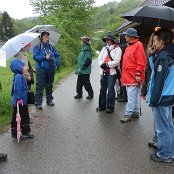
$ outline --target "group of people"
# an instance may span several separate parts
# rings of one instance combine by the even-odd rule
[[[140,113],[139,106],[140,88],[142,85],[141,96],[145,99],[147,94],[147,101],[152,109],[155,137],[151,143],[149,144],[157,149],[156,153],[150,155],[150,158],[155,161],[171,163],[174,158],[174,126],[172,118],[172,107],[174,103],[174,82],[173,78],[174,74],[174,46],[173,42],[174,38],[173,31],[159,28],[158,30],[153,32],[148,45],[148,60],[146,57],[143,44],[139,41],[139,37],[135,28],[129,28],[122,34],[120,38],[120,43],[116,40],[112,32],[107,32],[105,37],[102,38],[104,45],[98,57],[98,63],[100,67],[100,90],[98,111],[110,113],[114,112],[116,95],[115,88],[116,80],[118,80],[120,85],[120,95],[117,100],[125,101],[127,102],[124,116],[119,120],[123,123],[129,122],[135,118],[139,118]],[[31,90],[31,86],[34,82],[33,76],[33,72],[36,72],[36,82],[35,105],[38,110],[42,109],[43,92],[46,88],[46,103],[50,106],[54,106],[52,93],[55,69],[60,67],[60,56],[57,50],[53,46],[49,44],[49,32],[42,32],[40,38],[41,42],[37,45],[35,47],[33,51],[33,57],[36,62],[36,70],[32,68],[30,63],[24,53],[27,49],[28,45],[22,48],[20,52],[16,54],[15,58],[11,62],[10,67],[14,75],[12,86],[12,96],[13,112],[11,124],[11,134],[13,138],[17,138],[17,125],[16,120],[17,106],[18,104],[21,117],[21,125],[22,137],[27,138],[32,138],[35,136],[31,132],[29,112],[28,111],[28,90]],[[88,93],[87,99],[93,99],[94,93],[90,80],[92,57],[92,52],[90,38],[84,35],[81,39],[83,43],[82,48],[77,59],[77,63],[76,74],[78,75],[76,89],[77,95],[74,96],[74,99],[79,99],[83,97],[83,85]],[[0,154],[0,159],[6,159],[5,154]],[[124,38],[124,43],[121,42]]]
[[[172,31],[167,29],[162,29],[157,26],[157,31],[154,31],[150,39],[148,46],[147,53],[145,55],[144,46],[140,41],[136,29],[132,28],[127,29],[124,33],[121,34],[122,39],[125,38],[126,43],[118,42],[110,31],[106,35],[103,39],[104,45],[98,57],[98,61],[100,68],[100,76],[101,74],[100,83],[99,106],[96,111],[105,111],[108,113],[114,112],[115,104],[115,86],[116,80],[121,81],[120,92],[121,96],[116,99],[127,102],[124,116],[119,120],[123,123],[129,122],[135,118],[139,118],[141,110],[139,100],[141,96],[145,99],[147,94],[147,101],[152,109],[152,112],[154,124],[155,135],[152,142],[148,144],[157,149],[156,153],[150,155],[150,159],[159,162],[165,162],[170,163],[174,158],[174,126],[172,118],[172,107],[174,104],[174,49],[174,44],[172,43],[174,39],[174,35]],[[79,55],[76,73],[78,75],[77,86],[77,95],[73,98],[77,99],[82,98],[82,87],[84,86],[89,95],[86,99],[92,99],[94,94],[90,83],[91,63],[90,38],[86,37],[87,41],[83,39],[83,47]],[[145,58],[148,54],[149,58]],[[151,71],[148,70],[150,66]],[[140,91],[141,85],[142,89]]]
[[[11,124],[11,134],[13,138],[17,138],[17,129],[16,116],[18,107],[19,107],[19,111],[21,118],[21,124],[22,138],[32,138],[35,136],[31,132],[30,122],[30,118],[28,110],[28,102],[29,90],[31,90],[31,86],[34,82],[33,73],[34,71],[36,74],[36,86],[35,101],[36,109],[41,110],[42,108],[42,104],[44,88],[46,89],[46,101],[48,106],[54,106],[52,92],[53,88],[54,76],[55,69],[60,67],[60,56],[56,49],[49,43],[49,32],[42,32],[40,36],[40,43],[34,47],[33,54],[33,58],[36,62],[36,70],[32,67],[27,57],[24,53],[30,45],[28,44],[17,53],[14,58],[11,62],[10,66],[11,70],[14,74],[14,77],[12,85],[12,90],[11,94],[12,96],[13,112]]]

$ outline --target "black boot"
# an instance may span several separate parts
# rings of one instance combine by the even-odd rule
[[[82,97],[82,95],[78,94],[75,96],[74,95],[74,99],[81,99]]]

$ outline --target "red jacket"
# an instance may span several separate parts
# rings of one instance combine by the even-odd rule
[[[122,84],[123,86],[127,86],[138,85],[136,81],[136,73],[140,73],[141,81],[142,79],[141,83],[143,83],[144,79],[144,73],[146,65],[146,54],[145,56],[144,48],[141,42],[137,39],[136,39],[134,43],[132,43],[127,47],[123,56],[122,79],[121,78]]]

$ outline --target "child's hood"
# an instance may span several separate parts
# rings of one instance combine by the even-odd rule
[[[10,64],[11,71],[16,74],[22,74],[23,73],[23,69],[25,65],[25,63],[20,60],[15,58],[15,59],[12,60]]]

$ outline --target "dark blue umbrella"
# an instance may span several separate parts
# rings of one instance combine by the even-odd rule
[[[164,6],[142,6],[144,7],[139,7],[132,10],[124,14],[122,17],[130,21],[136,22],[138,23],[142,23],[143,25],[152,26],[161,26],[159,27],[168,26],[174,26],[174,9],[170,7]]]

